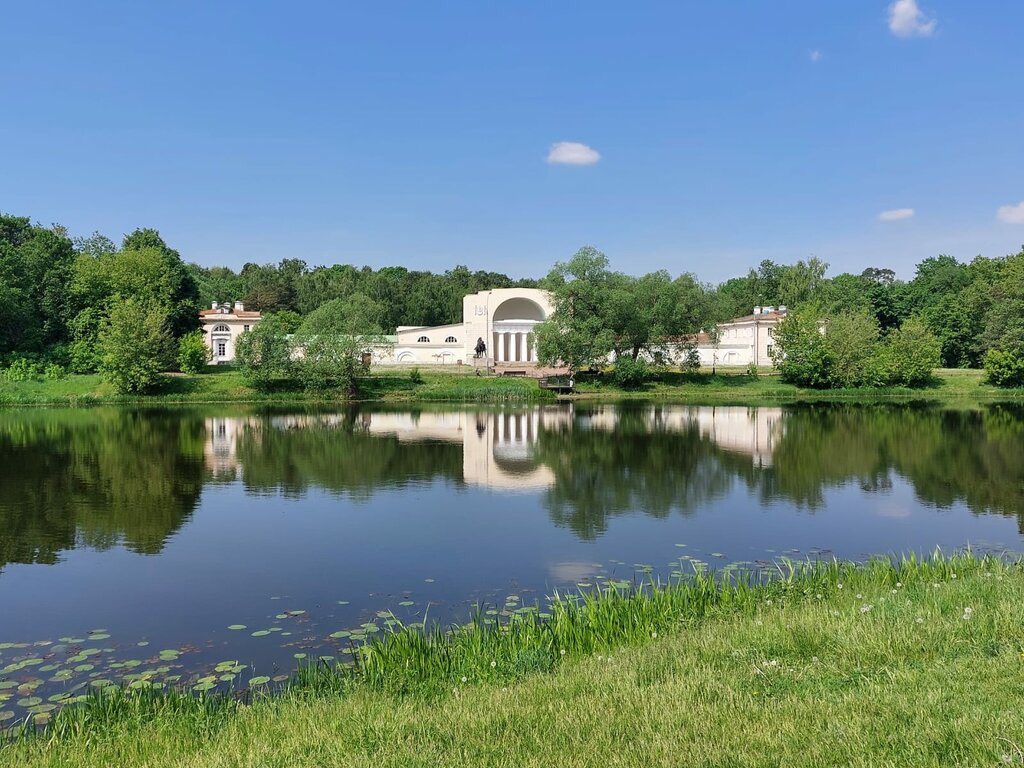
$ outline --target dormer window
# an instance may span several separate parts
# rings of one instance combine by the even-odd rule
[[[418,344],[419,343],[430,343],[430,338],[426,336],[422,336],[417,339]]]

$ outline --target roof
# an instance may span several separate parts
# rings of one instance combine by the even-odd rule
[[[243,310],[224,312],[218,309],[207,309],[198,311],[201,317],[213,317],[229,319],[233,317],[241,319],[255,319],[261,317],[261,312],[257,311],[245,311]]]
[[[776,311],[768,313],[752,314],[732,319],[719,324],[726,325],[763,320],[779,320],[787,317],[788,312],[781,312]]]

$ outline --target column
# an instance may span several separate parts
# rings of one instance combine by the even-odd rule
[[[518,339],[519,361],[528,361],[527,336],[524,332],[517,333]]]
[[[508,360],[508,333],[499,333],[499,361],[504,362]]]

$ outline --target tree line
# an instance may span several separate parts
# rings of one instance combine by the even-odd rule
[[[636,277],[612,271],[605,255],[587,247],[540,279],[515,280],[504,274],[456,267],[439,274],[396,267],[311,266],[301,259],[287,258],[275,265],[248,263],[240,270],[189,263],[153,229],[137,229],[117,243],[100,234],[73,239],[63,227],[34,225],[29,218],[0,214],[0,363],[9,378],[102,372],[125,392],[152,387],[162,369],[195,369],[205,363],[205,349],[198,334],[198,311],[212,303],[238,300],[279,320],[279,327],[298,330],[321,309],[313,327],[343,330],[349,334],[389,332],[399,325],[436,325],[462,321],[462,297],[480,290],[508,287],[543,287],[553,292],[557,313],[537,332],[540,352],[580,368],[611,355],[624,363],[661,359],[674,341],[752,311],[753,306],[788,306],[796,317],[811,317],[833,329],[854,326],[863,352],[900,339],[892,335],[907,325],[902,342],[937,344],[934,363],[947,367],[985,367],[996,384],[1024,386],[1024,251],[1004,257],[977,257],[967,264],[945,254],[923,260],[911,280],[899,280],[893,270],[881,266],[828,277],[828,265],[814,257],[787,265],[766,260],[743,275],[712,286],[691,273],[659,271]],[[817,349],[830,367],[819,386],[877,384],[877,372],[854,376],[841,369],[857,350]],[[685,366],[693,360],[669,360]]]

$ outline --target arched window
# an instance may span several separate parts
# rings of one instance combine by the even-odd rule
[[[213,330],[214,333],[230,333],[230,329],[228,325],[224,324],[221,324],[214,327]]]
[[[445,339],[445,343],[457,343],[457,338],[453,336],[450,336]]]
[[[430,339],[426,336],[422,336],[417,339],[418,343],[430,343]]]

